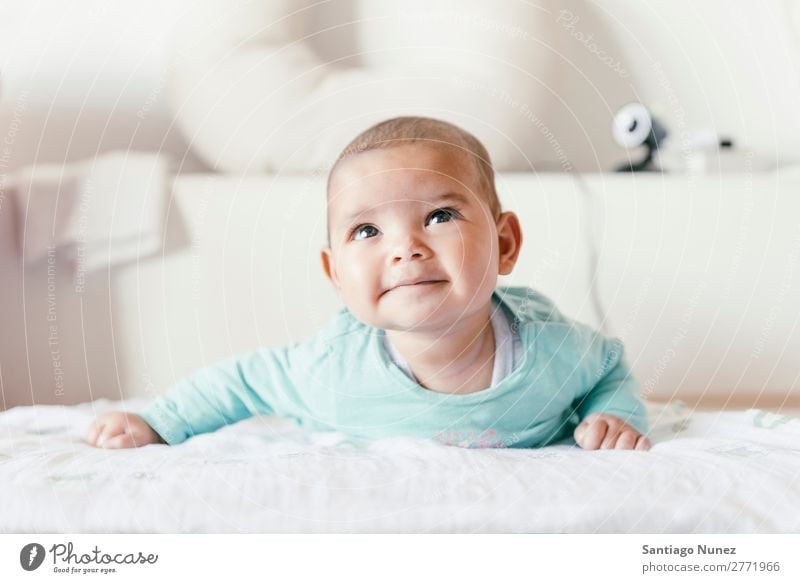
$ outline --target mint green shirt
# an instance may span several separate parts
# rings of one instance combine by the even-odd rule
[[[312,430],[332,430],[367,438],[402,436],[424,437],[463,447],[540,447],[570,438],[577,423],[591,413],[603,412],[615,415],[644,433],[647,429],[645,409],[638,397],[638,385],[624,363],[622,342],[604,336],[585,325],[566,319],[546,297],[530,288],[500,287],[494,293],[525,347],[521,363],[497,385],[469,394],[450,394],[429,390],[415,383],[390,359],[383,342],[384,331],[359,322],[345,307],[338,311],[323,330],[303,341],[279,348],[262,348],[211,365],[178,382],[138,414],[169,444],[178,444],[191,437],[255,415],[274,415],[291,418]]]

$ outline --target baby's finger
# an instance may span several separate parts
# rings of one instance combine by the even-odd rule
[[[635,448],[637,441],[639,437],[639,433],[634,430],[630,429],[622,432],[619,436],[615,445],[615,449],[622,450],[631,450]]]
[[[608,425],[605,438],[600,445],[600,449],[614,449],[617,441],[622,432],[623,428],[613,423],[608,423]]]
[[[125,433],[121,433],[104,441],[102,447],[106,449],[116,449],[136,447],[130,434]]]
[[[105,424],[99,420],[95,420],[94,422],[90,424],[86,440],[90,445],[96,445],[97,440],[104,428]]]
[[[573,436],[577,442],[581,442],[586,431],[590,425],[589,421],[585,420],[579,424],[575,429]]]
[[[105,442],[118,436],[126,433],[124,423],[116,419],[106,423],[97,440],[97,445],[100,447],[105,447]]]
[[[599,448],[607,432],[608,428],[607,422],[603,420],[597,420],[589,425],[584,434],[582,446],[584,449],[591,450],[595,450]]]
[[[635,448],[638,451],[645,451],[649,450],[652,446],[651,440],[647,436],[641,435],[637,441]]]

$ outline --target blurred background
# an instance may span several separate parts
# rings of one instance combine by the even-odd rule
[[[668,127],[711,128],[753,149],[771,163],[796,162],[800,148],[797,111],[800,40],[800,7],[793,1],[706,0],[690,5],[651,1],[632,4],[621,0],[461,2],[370,2],[357,0],[249,2],[158,0],[102,2],[93,0],[16,2],[4,0],[0,33],[2,121],[7,129],[17,100],[25,102],[25,125],[15,132],[13,149],[5,170],[28,163],[72,160],[119,148],[166,151],[185,168],[263,171],[288,163],[272,149],[264,153],[264,134],[271,130],[283,145],[306,144],[312,135],[332,141],[389,114],[396,107],[426,107],[474,117],[473,130],[492,143],[501,169],[548,169],[562,162],[550,132],[573,165],[583,171],[609,170],[624,154],[608,132],[612,116],[623,103],[640,100],[656,110]],[[293,169],[308,169],[328,155],[315,152],[287,161]],[[547,127],[534,131],[519,128],[526,109]],[[332,128],[331,118],[348,123],[344,129]],[[242,156],[235,141],[253,146]],[[238,119],[231,119],[230,106],[236,106]],[[350,123],[354,114],[369,118]]]
[[[387,117],[406,114],[435,116],[462,125],[486,143],[499,172],[502,199],[526,217],[526,260],[510,283],[539,286],[570,314],[624,339],[646,397],[712,407],[798,408],[798,301],[800,116],[800,3],[786,1],[704,0],[693,3],[555,0],[481,2],[476,0],[187,1],[1,1],[0,40],[0,382],[4,407],[36,403],[64,404],[155,393],[200,365],[259,344],[281,344],[304,337],[320,327],[339,303],[319,273],[325,169],[355,133]],[[644,159],[644,139],[659,137],[650,172],[613,172]],[[627,143],[613,132],[615,117],[630,134],[649,123],[641,141]],[[648,117],[633,121],[617,113],[629,102],[643,103]]]

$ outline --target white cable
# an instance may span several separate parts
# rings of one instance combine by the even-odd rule
[[[590,297],[592,302],[592,306],[599,323],[600,331],[606,335],[610,334],[606,309],[603,304],[599,289],[599,255],[597,247],[597,239],[595,231],[594,208],[594,197],[588,185],[579,171],[575,170],[572,173],[575,177],[585,200],[582,207],[584,215],[585,232],[586,238],[585,240],[588,254],[589,266],[588,272]]]
[[[603,304],[598,285],[599,275],[599,255],[596,242],[594,207],[594,197],[588,185],[581,174],[569,160],[567,160],[568,167],[572,169],[564,173],[574,176],[584,200],[581,209],[583,215],[585,242],[588,258],[589,293],[593,311],[599,323],[599,331],[608,336],[610,332],[606,310]],[[549,161],[534,165],[540,167],[550,166]],[[560,165],[557,167],[563,172],[564,166]]]

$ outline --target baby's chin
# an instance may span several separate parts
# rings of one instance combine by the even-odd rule
[[[382,318],[378,318],[376,327],[389,331],[430,335],[436,334],[445,335],[453,331],[463,314],[463,310],[457,310],[443,306],[432,310],[417,306],[409,306],[405,309],[399,309],[393,310]]]
[[[491,291],[485,299],[480,293],[469,294],[466,299],[446,288],[443,293],[424,293],[420,290],[408,290],[404,289],[384,294],[366,310],[350,309],[354,316],[362,322],[373,327],[396,332],[437,333],[447,334],[452,332],[461,320],[485,309],[488,318]]]
[[[427,316],[395,314],[390,317],[384,317],[378,314],[373,314],[368,316],[352,313],[362,323],[372,327],[389,331],[402,332],[422,332],[429,333],[433,331],[448,327],[448,322],[431,315]]]

